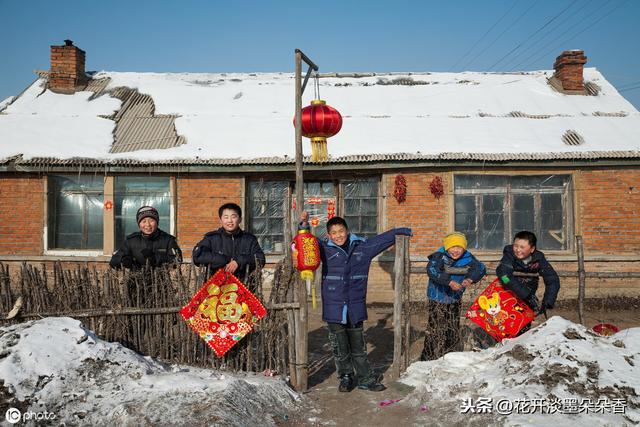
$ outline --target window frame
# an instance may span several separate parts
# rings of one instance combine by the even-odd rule
[[[381,174],[371,174],[373,175],[359,176],[319,177],[312,177],[305,179],[305,184],[312,183],[332,183],[336,200],[336,216],[343,216],[345,207],[344,198],[344,182],[348,181],[369,180],[374,181],[377,185],[376,227],[376,234],[380,233],[382,222],[382,216],[384,201],[381,196],[383,190],[382,187],[383,180]],[[264,176],[262,177],[249,178],[245,180],[246,197],[245,202],[246,209],[245,219],[247,226],[247,230],[252,233],[251,225],[252,219],[252,212],[251,183],[263,181],[266,182],[288,182],[287,190],[289,199],[295,198],[295,180],[287,179],[283,179],[277,176]],[[288,234],[286,229],[289,224],[292,228],[291,232],[288,236],[294,236],[295,228],[297,224],[293,211],[291,202],[285,201],[285,210],[290,212],[291,218],[285,216],[283,234],[286,243]],[[264,252],[268,256],[277,256],[284,255],[288,248],[285,246],[282,252]]]
[[[43,255],[64,256],[86,256],[95,257],[103,255],[104,251],[105,222],[103,217],[103,241],[102,248],[94,249],[72,249],[50,248],[49,242],[50,220],[49,215],[51,214],[49,206],[50,197],[56,197],[52,190],[53,183],[51,177],[58,176],[65,176],[78,175],[61,172],[59,173],[52,173],[45,176],[44,183],[44,215],[43,238]],[[104,181],[103,179],[102,193],[104,204],[105,190]],[[83,176],[91,176],[91,174],[80,174]]]
[[[476,196],[476,222],[478,218],[477,196],[488,195],[504,195],[503,209],[504,217],[504,227],[507,238],[507,244],[509,244],[514,234],[513,230],[512,211],[513,198],[517,195],[532,195],[534,199],[534,212],[540,212],[542,194],[559,194],[561,198],[563,231],[566,235],[566,249],[550,249],[540,248],[544,253],[566,254],[575,252],[575,238],[577,227],[575,216],[575,204],[574,189],[576,177],[573,171],[533,171],[524,173],[520,172],[489,173],[483,172],[467,171],[452,173],[451,212],[450,230],[455,230],[456,212],[455,205],[457,196]],[[560,191],[550,188],[534,189],[512,188],[510,181],[506,187],[496,187],[492,189],[485,188],[479,189],[456,189],[455,180],[462,176],[479,176],[477,175],[504,177],[511,181],[514,177],[525,177],[550,176],[554,175],[567,177],[567,186]],[[473,250],[480,253],[494,253],[502,251],[502,247],[497,249],[481,248]],[[534,232],[538,235],[541,225],[541,215],[536,215],[534,225]]]
[[[104,221],[104,233],[109,232],[113,242],[114,250],[118,248],[116,232],[117,228],[116,205],[116,201],[120,196],[117,189],[118,185],[118,179],[134,178],[141,181],[147,178],[162,179],[166,179],[168,184],[168,206],[169,210],[168,227],[165,226],[167,220],[166,216],[161,213],[161,222],[158,224],[158,228],[162,229],[172,235],[174,235],[173,207],[172,180],[172,176],[162,175],[142,175],[122,174],[112,176],[113,182],[112,202],[113,206],[108,212],[112,217],[114,221]],[[137,196],[147,195],[152,193],[138,192],[135,191],[124,195]],[[103,194],[107,195],[105,182],[105,190]],[[123,239],[127,236],[126,232]]]
[[[122,177],[133,176],[148,177],[169,177],[169,205],[168,232],[165,227],[164,230],[175,236],[177,211],[176,184],[176,177],[168,174],[141,175],[135,174],[121,174],[107,175],[103,177],[103,185],[102,190],[103,198],[103,241],[102,248],[98,249],[55,249],[49,248],[49,192],[52,176],[61,176],[70,175],[63,172],[47,174],[44,179],[44,213],[43,242],[43,255],[48,256],[100,257],[101,256],[111,256],[115,249],[115,206],[108,210],[104,205],[107,201],[115,204],[115,180],[118,176]],[[94,174],[80,174],[86,176]]]

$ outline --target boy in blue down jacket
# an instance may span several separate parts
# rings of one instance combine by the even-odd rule
[[[373,258],[394,244],[396,235],[411,235],[411,228],[397,228],[367,239],[362,238],[350,232],[346,221],[339,217],[333,217],[327,223],[328,240],[319,240],[322,264],[322,285],[321,290],[323,310],[323,321],[327,322],[330,341],[340,382],[339,392],[349,392],[356,386],[355,379],[360,390],[381,391],[387,388],[379,382],[379,378],[372,370],[368,361],[362,322],[367,319],[366,298],[368,275],[371,262]],[[308,213],[303,212],[300,227],[307,228]]]
[[[461,305],[460,301],[464,292],[468,286],[481,280],[486,275],[486,267],[467,250],[467,240],[463,233],[455,232],[445,236],[442,248],[430,255],[427,270],[429,279],[427,293],[427,323],[425,334],[424,346],[420,359],[422,361],[438,359],[448,352],[455,351],[460,341],[460,313]]]

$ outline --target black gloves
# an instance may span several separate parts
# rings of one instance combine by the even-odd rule
[[[154,266],[156,265],[156,261],[155,256],[152,250],[146,247],[140,251],[145,260],[145,262],[148,262],[150,266]]]
[[[524,302],[535,312],[533,313],[538,313],[539,308],[540,310],[539,301],[534,292],[531,292],[531,293],[528,297],[524,299]]]
[[[548,307],[547,304],[543,301],[538,310],[536,314],[536,317],[542,315],[546,316],[544,317],[547,318],[546,311]]]

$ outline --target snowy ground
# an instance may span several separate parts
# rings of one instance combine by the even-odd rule
[[[411,365],[400,381],[416,388],[397,404],[413,408],[419,407],[423,410],[416,420],[416,424],[441,425],[535,425],[574,426],[579,424],[592,426],[609,425],[613,426],[634,425],[640,422],[640,338],[640,328],[630,328],[608,337],[599,336],[579,325],[556,316],[520,337],[483,351],[450,353],[440,360],[429,362],[418,362]]]
[[[9,414],[19,420],[17,425],[39,416],[37,424],[53,416],[55,425],[180,425],[275,425],[276,421],[285,419],[288,412],[300,404],[300,399],[281,379],[259,375],[232,375],[211,370],[180,366],[168,366],[134,352],[117,343],[105,342],[83,327],[79,321],[69,318],[45,318],[0,329],[0,385],[0,399],[3,425],[10,425],[3,415],[11,406],[22,413],[19,417],[16,410]]]
[[[575,426],[634,425],[640,423],[640,328],[630,328],[608,337],[597,336],[580,325],[556,316],[520,337],[483,351],[451,353],[438,361],[413,363],[397,384],[387,380],[388,390],[379,394],[358,390],[346,394],[337,392],[337,381],[332,374],[301,398],[280,379],[255,375],[232,375],[217,371],[180,366],[167,366],[137,354],[116,343],[103,342],[76,320],[68,318],[47,318],[0,329],[0,404],[0,418],[10,406],[20,410],[22,417],[55,415],[54,425],[243,425],[380,425],[384,426],[419,425]]]

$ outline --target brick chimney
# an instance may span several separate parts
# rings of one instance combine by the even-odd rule
[[[49,88],[55,91],[67,92],[71,92],[75,90],[76,86],[83,84],[88,80],[85,71],[85,52],[73,45],[72,40],[65,40],[65,45],[61,46],[51,46],[51,61],[49,77]]]
[[[563,51],[561,55],[557,57],[554,66],[555,73],[553,77],[561,84],[563,90],[584,93],[583,68],[584,64],[587,62],[587,58],[582,50],[571,50],[569,51]]]

